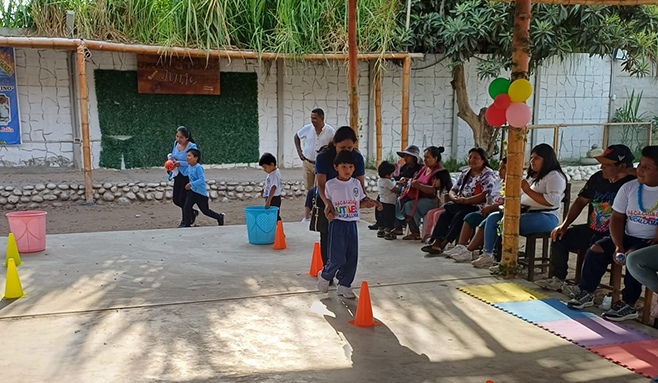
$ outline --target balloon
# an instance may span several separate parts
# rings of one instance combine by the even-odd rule
[[[167,160],[164,165],[165,169],[168,171],[173,171],[175,167],[174,161],[170,160]]]
[[[506,111],[506,118],[510,126],[517,127],[525,127],[530,121],[532,117],[532,113],[529,107],[525,103],[519,102],[512,102]]]
[[[495,127],[504,125],[507,122],[504,109],[498,109],[495,105],[491,105],[485,113],[485,119],[490,125]]]
[[[504,110],[508,108],[511,103],[511,101],[509,96],[510,95],[502,93],[495,97],[494,101],[494,105],[498,108]]]
[[[511,84],[509,88],[508,93],[512,102],[524,102],[529,99],[532,94],[532,87],[529,81],[525,79],[520,79],[515,81]]]
[[[502,78],[498,78],[493,80],[489,86],[489,94],[493,100],[500,94],[507,93],[510,86],[509,80]]]

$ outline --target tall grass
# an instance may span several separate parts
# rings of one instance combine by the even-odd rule
[[[26,19],[18,23],[14,21],[18,13],[0,18],[3,24],[23,24],[34,29],[35,33],[42,36],[66,36],[65,15],[68,9],[76,11],[75,35],[85,38],[159,45],[211,49],[246,49],[258,51],[293,54],[347,52],[347,12],[345,0],[31,0],[30,6],[23,5]],[[358,42],[360,51],[375,52],[391,50],[396,40],[397,17],[400,10],[400,2],[396,0],[359,0],[358,5]],[[16,11],[18,7],[12,5],[12,10]],[[19,0],[5,0],[13,3]]]

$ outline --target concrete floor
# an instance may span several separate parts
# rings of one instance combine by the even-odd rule
[[[361,223],[361,257],[355,287],[368,280],[375,316],[384,325],[366,330],[348,324],[358,303],[315,291],[315,280],[307,275],[315,233],[308,232],[306,224],[286,224],[288,250],[274,251],[268,246],[248,245],[244,226],[60,235],[49,236],[47,252],[24,256],[19,272],[27,296],[16,301],[0,301],[0,382],[448,382],[483,383],[489,379],[499,383],[554,382],[645,382],[649,381],[588,351],[456,290],[458,286],[500,282],[485,271],[444,259],[424,259],[415,243],[379,240]],[[638,329],[658,335],[654,329],[637,324]]]

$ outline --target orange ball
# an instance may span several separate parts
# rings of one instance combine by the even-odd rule
[[[173,171],[175,167],[174,161],[170,160],[167,160],[164,165],[165,169],[168,171]]]

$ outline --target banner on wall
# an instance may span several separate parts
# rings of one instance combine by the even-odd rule
[[[16,85],[14,49],[9,47],[0,47],[0,145],[21,145],[20,122],[20,118],[18,104],[18,97]]]

